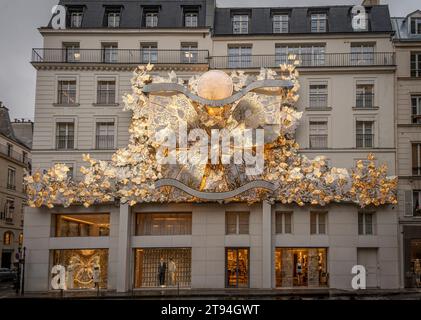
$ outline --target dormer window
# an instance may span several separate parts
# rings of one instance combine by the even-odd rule
[[[147,7],[143,9],[143,26],[147,28],[154,28],[158,27],[158,21],[159,7]]]
[[[184,17],[184,23],[185,27],[197,27],[198,25],[198,13],[196,12],[185,12]]]
[[[414,35],[421,35],[421,17],[412,17],[414,18],[410,18],[410,33]]]
[[[312,14],[311,15],[311,32],[318,33],[327,32],[327,17],[326,13],[314,13]]]
[[[121,14],[121,10],[119,9],[107,9],[106,12],[106,26],[109,28],[117,28],[120,26]]]
[[[289,18],[288,14],[274,14],[273,17],[273,33],[288,33],[289,29]]]
[[[72,11],[74,12],[70,12],[70,27],[73,28],[80,28],[82,24],[83,15],[83,11]]]
[[[249,16],[246,14],[235,14],[233,17],[233,33],[236,34],[248,34],[248,32]]]

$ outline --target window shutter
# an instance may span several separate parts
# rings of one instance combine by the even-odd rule
[[[407,216],[412,216],[413,214],[412,207],[413,209],[412,201],[413,203],[412,195],[412,191],[410,190],[405,190],[404,193],[404,215]]]

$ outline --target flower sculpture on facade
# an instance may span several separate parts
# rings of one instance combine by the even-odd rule
[[[87,206],[118,200],[131,205],[144,202],[241,201],[250,203],[266,200],[287,203],[323,205],[333,202],[353,202],[363,206],[396,203],[397,177],[387,177],[387,166],[376,167],[373,155],[369,156],[368,161],[358,161],[356,169],[330,168],[322,155],[311,160],[298,152],[299,147],[294,137],[302,113],[293,108],[299,97],[298,72],[294,63],[281,65],[279,73],[269,69],[262,69],[257,76],[250,76],[241,71],[234,71],[229,75],[221,71],[209,71],[200,77],[194,76],[186,84],[172,71],[167,78],[153,77],[150,73],[152,66],[141,66],[136,69],[132,81],[132,93],[124,96],[125,110],[131,112],[132,118],[129,130],[130,136],[128,146],[115,152],[110,161],[95,160],[88,155],[83,156],[88,166],[80,168],[84,180],[77,182],[67,177],[68,168],[63,164],[56,165],[42,174],[38,172],[25,178],[28,196],[28,204],[33,207],[80,204]],[[241,146],[231,143],[231,139],[239,139]],[[259,166],[259,151],[265,164]],[[255,168],[250,168],[249,160],[254,160]],[[262,142],[257,143],[260,131]],[[225,147],[219,144],[226,141]]]

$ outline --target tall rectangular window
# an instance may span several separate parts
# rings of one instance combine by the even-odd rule
[[[354,43],[352,44],[351,45],[351,65],[372,65],[375,63],[374,56],[375,47],[374,44],[361,43]]]
[[[97,82],[97,104],[109,105],[114,104],[115,104],[116,92],[116,81],[114,80],[102,80]]]
[[[412,119],[412,123],[417,124],[421,124],[421,96],[411,96],[411,101]]]
[[[276,212],[275,219],[276,227],[275,225],[276,233],[277,234],[291,234],[292,232],[292,212]]]
[[[317,33],[326,32],[327,32],[327,15],[324,13],[313,13],[315,14],[311,14],[311,32]]]
[[[375,215],[374,213],[366,212],[359,212],[358,215],[358,234],[361,235],[373,235],[374,233],[374,219]]]
[[[327,232],[327,212],[311,212],[310,215],[310,234],[326,234]]]
[[[110,214],[58,214],[53,216],[53,220],[55,227],[55,237],[94,237],[109,236],[110,224]]]
[[[192,235],[192,213],[137,213],[136,216],[136,236],[147,236],[170,235]]]
[[[419,52],[417,53],[411,53],[410,70],[411,68],[411,77],[421,77],[421,53]]]
[[[72,122],[70,123],[64,122],[60,123],[57,123],[56,128],[56,148],[59,149],[74,149],[74,123]]]
[[[411,34],[416,35],[421,35],[421,17],[412,17],[414,18],[410,18],[410,30]]]
[[[310,84],[309,89],[309,107],[312,108],[327,108],[328,106],[328,85],[326,84]]]
[[[64,58],[63,56],[65,62],[76,62],[80,61],[81,56],[80,53],[80,44],[78,43],[63,43],[64,54]]]
[[[289,31],[289,16],[286,14],[274,14],[272,20],[273,18],[273,33],[288,33]]]
[[[196,43],[181,43],[181,62],[184,63],[197,63],[198,59],[198,44]]]
[[[76,81],[74,80],[61,80],[59,81],[58,82],[58,104],[71,105],[76,104]]]
[[[232,19],[233,27],[233,33],[236,34],[248,34],[249,16],[247,15],[234,15]]]
[[[328,145],[328,122],[326,121],[310,121],[309,124],[309,129],[310,133],[309,137],[310,143],[310,148],[313,149],[326,149]]]
[[[372,84],[357,84],[356,87],[356,107],[359,108],[373,108],[374,104],[374,85]]]
[[[114,123],[115,122],[100,122],[96,124],[96,149],[105,150],[114,149],[115,132]]]
[[[73,28],[79,28],[82,26],[83,14],[83,10],[77,10],[73,11],[70,11],[70,27]]]
[[[241,45],[237,46],[229,46],[228,49],[228,62],[229,68],[247,68],[251,67],[252,63],[252,47],[249,45]]]
[[[155,64],[153,63],[158,63],[158,58],[157,43],[142,43],[141,46],[141,62],[146,64],[148,63]]]
[[[299,61],[300,66],[304,67],[317,66],[323,66],[325,63],[325,44],[316,44],[312,45],[298,44],[289,44],[291,45],[278,44],[275,48],[275,61],[277,65],[281,64],[288,63],[289,56],[295,55],[295,59]]]
[[[7,153],[8,157],[12,157],[13,155],[13,145],[9,143],[7,143]]]
[[[5,208],[5,215],[6,219],[12,220],[15,212],[15,203],[14,199],[8,198],[6,199]]]
[[[146,12],[144,15],[145,27],[150,28],[154,28],[158,26],[158,12]]]
[[[421,190],[413,190],[412,195],[412,215],[415,216],[421,216]],[[404,200],[407,201],[407,199]]]
[[[412,174],[416,176],[420,176],[421,174],[421,143],[413,143],[412,146]]]
[[[109,28],[118,28],[120,25],[121,14],[120,10],[114,9],[109,9],[111,10],[107,10],[106,15],[107,22],[106,26]]]
[[[226,215],[226,233],[227,235],[234,234],[248,234],[249,232],[249,212],[227,212]]]
[[[359,148],[373,148],[374,146],[374,122],[372,121],[357,121],[356,124],[356,147]]]
[[[102,46],[102,58],[104,63],[114,63],[118,62],[118,45],[115,43],[103,43]]]
[[[184,17],[184,26],[187,27],[197,27],[198,25],[198,13],[196,12],[185,12]]]
[[[17,189],[16,188],[16,169],[11,167],[8,167],[7,184],[7,188],[13,190]]]

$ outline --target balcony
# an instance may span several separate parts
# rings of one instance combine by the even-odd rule
[[[204,64],[208,64],[209,54],[208,50],[169,50],[147,49],[60,49],[41,48],[32,50],[32,63],[71,63],[76,64],[80,63],[97,64],[131,64],[135,65],[142,64]]]
[[[14,160],[24,164],[26,166],[30,166],[31,160],[29,159],[21,153],[17,153],[19,152],[13,150],[9,150],[8,146],[6,145],[0,144],[0,153]]]
[[[301,54],[297,54],[296,58],[300,63],[299,67],[305,68],[322,67],[362,67],[385,66],[395,66],[395,55],[391,52],[378,52],[380,53],[363,54],[365,55],[350,53],[333,53]],[[238,69],[259,68],[263,67],[270,68],[276,68],[281,64],[288,63],[288,54],[283,55],[259,55],[237,56],[215,56],[211,58],[211,69]]]

